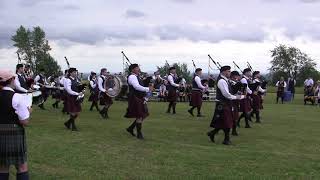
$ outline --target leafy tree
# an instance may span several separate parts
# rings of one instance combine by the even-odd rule
[[[274,82],[278,80],[279,80],[280,76],[285,76],[283,77],[288,78],[290,76],[295,78],[296,79],[298,84],[300,84],[305,80],[302,78],[310,76],[315,76],[319,72],[314,68],[316,65],[315,61],[311,58],[305,53],[301,52],[301,50],[295,47],[288,47],[285,45],[280,45],[271,50],[271,57],[273,58],[271,62],[272,65],[270,69],[270,73],[274,76],[272,78]]]
[[[11,39],[15,43],[13,44],[17,49],[17,53],[25,63],[30,64],[34,72],[38,73],[40,69],[44,68],[47,75],[58,74],[61,72],[61,68],[50,54],[49,52],[51,48],[47,39],[44,31],[39,27],[34,27],[32,31],[21,26],[17,29],[15,36],[14,34]]]
[[[189,72],[188,67],[186,63],[175,63],[171,66],[175,67],[176,69],[176,71],[178,75],[183,77],[185,78],[187,82],[191,82],[192,79],[190,71]],[[169,67],[172,67],[168,65],[170,64],[166,64],[162,66],[157,66],[157,68],[159,72],[162,75],[160,76],[164,76],[168,75],[169,71]]]

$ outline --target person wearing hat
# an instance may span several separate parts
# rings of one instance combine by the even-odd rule
[[[252,117],[255,113],[256,119],[256,123],[260,123],[261,116],[260,115],[260,111],[262,108],[262,96],[258,94],[261,93],[263,94],[267,91],[261,88],[261,84],[262,84],[260,80],[260,73],[259,71],[255,71],[253,74],[253,78],[252,85],[253,83],[253,88],[251,89],[253,93],[251,94],[252,100],[252,110],[251,115]]]
[[[138,64],[132,64],[129,66],[129,70],[131,73],[128,77],[129,92],[128,97],[128,106],[127,111],[125,115],[126,118],[135,118],[135,121],[126,129],[132,136],[136,136],[135,132],[134,134],[134,130],[136,127],[137,133],[137,138],[143,140],[144,138],[143,134],[142,133],[142,124],[144,120],[149,114],[147,106],[145,96],[146,98],[147,93],[152,92],[154,89],[152,85],[149,87],[144,87],[143,84],[142,80],[139,76],[140,72],[141,72],[139,67]]]
[[[241,77],[238,71],[232,71],[230,76],[230,80],[229,80],[231,88],[230,89],[230,93],[233,95],[243,95],[243,88],[247,88],[246,87],[245,85],[244,87],[240,81]],[[233,112],[233,120],[232,135],[234,136],[238,136],[237,127],[237,123],[239,118],[240,100],[236,99],[231,101],[232,108]]]
[[[168,93],[167,100],[169,103],[167,113],[171,113],[171,109],[173,110],[172,113],[175,114],[176,114],[176,110],[177,94],[177,89],[180,85],[177,82],[176,68],[175,67],[171,67],[170,66],[169,71],[170,72],[167,78],[168,80]]]
[[[16,66],[16,70],[17,78],[15,78],[15,91],[18,93],[28,93],[29,91],[28,85],[27,84],[27,80],[24,74],[24,68],[23,64],[17,64]]]
[[[246,86],[245,92],[246,98],[242,99],[240,103],[240,112],[242,112],[241,116],[239,118],[238,122],[238,126],[240,126],[240,120],[243,118],[245,118],[245,128],[251,128],[250,124],[249,123],[251,116],[250,117],[251,109],[251,101],[250,96],[252,93],[251,89],[249,88],[251,73],[251,69],[249,68],[247,68],[243,70],[243,76],[241,80],[241,83],[245,86]]]
[[[24,126],[28,124],[31,111],[24,99],[23,95],[17,93],[13,90],[15,86],[15,81],[16,75],[12,72],[8,70],[0,70],[0,86],[2,87],[0,90],[0,147],[0,180],[9,180],[9,169],[12,164],[17,168],[17,176],[16,174],[18,180],[29,180],[27,158],[27,147],[25,130]]]
[[[100,72],[100,76],[98,78],[98,83],[99,95],[100,105],[104,107],[102,109],[100,112],[100,116],[101,114],[102,118],[107,119],[109,118],[109,114],[108,113],[109,109],[113,103],[113,102],[112,98],[107,95],[107,90],[105,86],[105,82],[109,79],[107,79],[109,75],[108,75],[109,73],[106,68],[102,68]]]
[[[204,92],[207,91],[208,87],[203,85],[201,81],[202,70],[201,68],[197,68],[195,71],[195,72],[192,83],[192,92],[190,106],[192,106],[192,108],[188,110],[189,113],[193,116],[194,116],[193,111],[196,107],[197,109],[197,117],[204,117],[201,115],[202,97]]]
[[[36,84],[40,86],[41,94],[43,99],[42,103],[38,105],[39,108],[43,110],[45,110],[44,105],[44,104],[46,101],[49,95],[46,87],[44,86],[48,84],[48,83],[45,76],[45,71],[42,67],[40,70],[40,73],[36,76],[34,80]]]
[[[230,79],[231,70],[230,72],[231,67],[229,66],[223,66],[220,70],[220,74],[217,80],[218,82],[217,86],[216,99],[217,100],[215,110],[210,126],[215,129],[207,133],[210,138],[211,142],[215,142],[215,135],[221,130],[223,130],[225,135],[223,143],[225,145],[229,145],[231,144],[230,137],[230,130],[233,126],[234,119],[233,118],[233,112],[232,101],[235,100],[240,100],[244,98],[244,95],[232,95],[229,90],[230,88],[229,77]]]
[[[90,86],[89,84],[90,93],[91,93],[89,97],[89,102],[92,102],[90,109],[91,112],[93,109],[94,106],[99,113],[100,111],[98,106],[99,96],[99,89],[97,85],[97,82],[96,73],[92,72],[94,73],[91,73],[90,84],[89,82]]]
[[[77,72],[76,68],[70,68],[68,72],[69,72],[68,79],[67,77],[64,81],[64,88],[65,98],[66,113],[67,111],[70,115],[70,116],[69,120],[64,123],[67,129],[71,129],[73,131],[78,131],[77,126],[76,128],[75,121],[76,119],[79,115],[81,111],[81,102],[77,101],[77,97],[83,95],[83,91],[82,93],[79,87],[79,84],[77,80]]]

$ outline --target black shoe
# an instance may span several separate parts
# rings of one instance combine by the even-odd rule
[[[65,127],[68,129],[70,129],[70,124],[71,126],[70,121],[68,121],[64,123]]]
[[[176,114],[175,110],[172,114]]]
[[[102,118],[105,119],[106,117],[105,116],[105,112],[103,111],[101,111],[99,112]]]
[[[199,114],[198,113],[197,117],[205,117],[203,115]]]
[[[134,133],[133,129],[131,129],[127,128],[126,131],[129,132],[132,136],[136,136]]]
[[[244,127],[246,128],[250,128],[252,127],[248,124]]]
[[[231,145],[231,141],[230,140],[228,141],[229,140],[224,140],[222,144],[227,145]]]
[[[138,133],[137,138],[141,140],[144,140],[143,134],[142,133]]]
[[[193,116],[194,116],[193,112],[190,108],[188,111],[190,115],[191,114]]]
[[[207,131],[207,136],[211,136],[212,132],[210,130],[208,133]]]

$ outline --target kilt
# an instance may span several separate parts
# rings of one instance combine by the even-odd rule
[[[259,95],[252,94],[251,98],[252,96],[252,106],[253,104],[252,108],[255,110],[259,110],[262,109],[261,96]]]
[[[60,98],[63,102],[66,98],[64,92],[64,90],[60,90]]]
[[[234,121],[232,107],[231,103],[223,103],[217,102],[216,105],[214,115],[211,122],[210,127],[217,128],[222,128],[220,129],[228,128],[232,128]]]
[[[246,98],[241,100],[240,103],[240,112],[249,113],[251,110],[251,101],[249,97]]]
[[[75,99],[77,99],[77,96],[70,95],[66,95],[65,98],[66,98],[65,101],[65,108],[66,112],[71,113],[76,113],[81,112],[82,108],[81,110],[81,103]]]
[[[106,94],[102,92],[100,92],[100,98],[99,96],[100,104],[101,105],[109,105],[113,104],[113,101],[111,97],[110,97]]]
[[[233,112],[232,110],[233,114],[233,118],[234,122],[232,123],[236,123],[238,121],[239,117],[239,111],[240,101],[238,100],[233,100],[231,103],[233,110],[232,108]]]
[[[277,91],[277,97],[284,97],[284,91]]]
[[[99,99],[99,93],[94,91],[92,91],[89,97],[88,101],[91,102],[97,102]]]
[[[169,102],[176,102],[177,100],[177,93],[175,89],[170,89],[169,91],[168,89],[168,93],[167,100]]]
[[[27,146],[26,142],[25,129],[22,127],[16,124],[0,124],[0,166],[4,166],[6,167],[12,165],[19,165],[25,163],[27,160]]]
[[[201,107],[202,105],[202,93],[201,91],[193,90],[191,95],[191,99],[190,106],[197,107]]]
[[[129,118],[140,118],[145,119],[148,115],[149,117],[148,107],[147,109],[147,104],[144,103],[144,98],[140,98],[134,95],[130,95],[128,99],[128,106],[127,111],[124,117]]]

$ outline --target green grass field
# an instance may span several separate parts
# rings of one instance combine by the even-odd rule
[[[82,113],[78,121],[79,132],[72,132],[65,129],[62,123],[69,117],[60,113],[61,109],[57,110],[52,109],[50,101],[46,103],[47,110],[42,111],[35,107],[30,125],[27,129],[29,154],[28,153],[31,179],[126,179],[130,180],[137,179],[250,179],[320,179],[320,124],[319,115],[320,108],[315,106],[303,106],[302,95],[298,95],[295,101],[289,104],[275,104],[274,94],[268,94],[262,116],[263,124],[254,124],[252,129],[239,128],[240,136],[232,138],[233,146],[222,146],[223,132],[217,135],[216,144],[210,142],[206,134],[213,112],[214,102],[204,103],[203,112],[206,118],[192,118],[186,112],[188,106],[187,102],[177,104],[178,112],[176,116],[165,114],[167,103],[149,103],[150,117],[145,121],[143,129],[146,140],[142,141],[135,139],[124,130],[131,123],[123,117],[127,106],[126,102],[117,102],[111,107],[110,112],[111,119],[107,120],[101,119],[97,112],[89,112],[89,103],[85,102]]]

